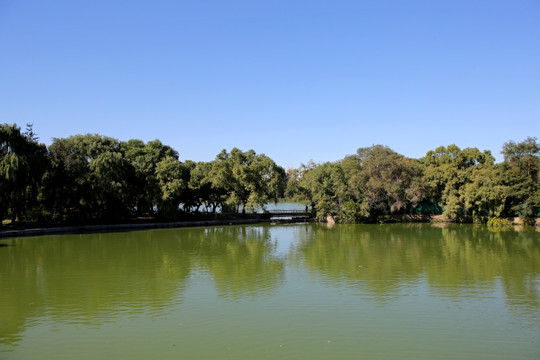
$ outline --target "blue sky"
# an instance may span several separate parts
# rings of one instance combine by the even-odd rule
[[[181,160],[210,161],[222,150],[235,147],[267,154],[283,167],[297,167],[311,159],[317,162],[338,160],[362,147],[383,144],[406,156],[417,158],[442,144],[491,150],[499,161],[502,145],[509,140],[519,141],[540,134],[540,0],[364,1],[291,1],[204,1],[30,0],[26,1],[0,0],[0,123],[32,124],[41,141],[49,145],[53,138],[94,132],[124,140],[135,138],[146,141],[158,139],[178,150]]]

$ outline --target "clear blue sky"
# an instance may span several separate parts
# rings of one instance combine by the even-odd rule
[[[420,157],[437,146],[453,144],[491,150],[499,161],[501,148],[505,141],[540,135],[540,0],[361,1],[173,0],[134,1],[102,0],[0,0],[0,123],[32,124],[41,141],[49,145],[53,138],[95,132],[124,140],[136,138],[146,141],[158,139],[178,150],[181,160],[210,161],[220,150],[235,147],[267,154],[283,167],[296,167],[310,160],[332,162],[371,144],[383,144],[408,157]]]

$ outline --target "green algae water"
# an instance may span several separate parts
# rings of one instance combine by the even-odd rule
[[[540,359],[540,233],[534,229],[493,232],[484,227],[468,225],[435,226],[429,225],[336,225],[332,229],[320,224],[293,224],[171,229],[112,233],[49,236],[0,240],[0,359],[311,359]]]

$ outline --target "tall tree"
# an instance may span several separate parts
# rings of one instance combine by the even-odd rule
[[[312,208],[315,209],[316,215],[320,218],[325,218],[328,216],[335,216],[339,214],[342,205],[347,199],[347,184],[344,172],[339,162],[327,162],[319,165],[309,164],[301,168],[302,174],[299,183],[300,191],[306,195],[310,199]]]
[[[186,176],[186,171],[188,171],[178,159],[172,156],[167,156],[156,165],[156,177],[160,186],[161,196],[158,205],[159,212],[167,219],[174,219],[178,213],[183,194],[187,187]]]
[[[244,152],[234,147],[229,154],[225,149],[217,155],[214,170],[214,177],[218,186],[224,188],[228,194],[227,203],[234,206],[237,213],[242,207],[242,213],[245,213],[246,209],[252,207],[263,206],[271,200],[277,201],[280,190],[284,189],[285,183],[285,173],[284,169],[280,167],[271,159],[263,154],[258,154],[253,150]]]
[[[145,144],[143,141],[134,139],[121,143],[121,148],[124,155],[134,169],[134,174],[131,183],[131,206],[140,215],[151,215],[161,200],[161,190],[156,175],[156,167],[158,163],[167,157],[178,159],[178,153],[168,145],[164,145],[158,140],[151,141]]]
[[[219,180],[216,176],[217,171],[216,168],[217,161],[212,161],[210,162],[199,162],[190,167],[190,175],[188,187],[197,200],[193,200],[199,205],[204,205],[207,212],[209,211],[215,213],[219,207],[223,208],[224,201],[226,200],[226,190],[219,184]]]
[[[450,219],[455,219],[462,215],[472,215],[473,206],[466,206],[466,200],[465,196],[466,185],[473,182],[473,175],[475,171],[492,166],[495,161],[490,151],[481,151],[476,148],[471,148],[461,149],[455,145],[450,145],[446,147],[441,146],[433,151],[428,151],[425,157],[421,159],[424,169],[424,181],[428,185],[430,193],[430,197],[443,208],[443,217]],[[471,204],[470,199],[468,204]]]
[[[416,179],[420,177],[422,173],[419,165],[416,160],[409,159],[387,147],[382,145],[375,145],[371,147],[358,149],[357,156],[360,166],[360,178],[364,185],[365,199],[374,213],[385,214],[405,212],[416,206],[418,202],[422,200],[424,195],[423,190]]]
[[[518,216],[527,217],[534,217],[538,215],[540,204],[540,188],[539,184],[540,180],[540,145],[536,143],[536,137],[528,137],[524,141],[517,143],[510,141],[504,144],[502,152],[504,156],[504,166],[506,178],[509,180],[510,194],[507,199],[507,207]]]
[[[86,220],[97,218],[104,220],[115,220],[127,216],[127,199],[129,192],[128,180],[133,171],[129,162],[124,159],[120,150],[120,141],[106,136],[88,134],[72,136],[68,138],[54,139],[49,149],[50,153],[51,167],[45,178],[45,195],[46,201],[53,212],[60,220],[66,217],[72,219]]]
[[[44,144],[39,144],[30,123],[27,127],[27,132],[21,134],[21,129],[16,125],[1,124],[0,129],[0,219],[9,214],[13,220],[24,218],[32,220],[31,209],[37,206],[38,193],[43,175],[47,167],[47,150]]]
[[[499,217],[504,214],[506,200],[509,195],[510,188],[506,185],[507,179],[505,176],[503,166],[488,164],[486,166],[474,169],[468,181],[461,190],[465,211],[473,216],[486,216]]]

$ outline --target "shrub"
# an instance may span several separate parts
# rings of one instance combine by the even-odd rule
[[[511,226],[513,222],[507,219],[493,217],[488,220],[487,225],[491,227],[500,227]]]

